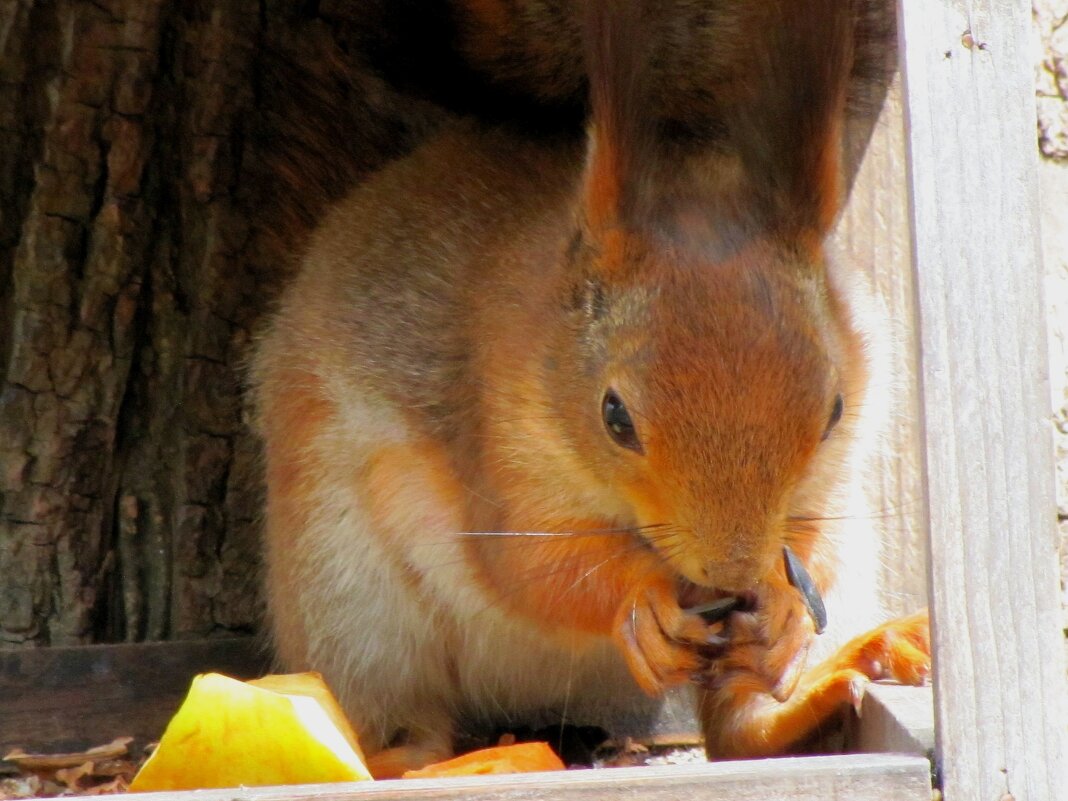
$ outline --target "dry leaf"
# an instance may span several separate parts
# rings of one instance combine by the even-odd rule
[[[132,758],[120,758],[127,755],[130,737],[120,737],[107,744],[75,753],[43,754],[31,754],[17,748],[5,757],[22,771],[23,775],[0,783],[0,801],[11,801],[24,798],[36,798],[63,795],[94,795],[124,791],[137,769],[137,763]]]
[[[81,795],[97,795],[117,793],[122,793],[128,791],[129,781],[129,776],[118,776],[108,782],[93,786],[82,791]]]
[[[55,771],[55,776],[56,780],[76,792],[81,790],[80,781],[87,776],[92,776],[94,765],[90,760],[76,767],[62,768]]]
[[[4,756],[4,760],[14,763],[21,769],[39,772],[48,772],[66,768],[75,768],[88,761],[112,759],[128,754],[128,746],[133,737],[118,737],[108,744],[91,748],[83,752],[51,754],[30,754],[21,749],[15,749]]]

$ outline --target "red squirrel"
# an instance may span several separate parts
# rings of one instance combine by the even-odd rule
[[[759,756],[785,752],[857,699],[870,678],[922,683],[931,666],[924,614],[879,625],[875,592],[877,547],[853,503],[882,412],[870,384],[877,350],[876,313],[855,265],[828,260],[823,243],[842,203],[841,130],[855,58],[855,7],[844,0],[769,0],[747,6],[761,34],[725,59],[742,71],[707,87],[719,128],[714,136],[689,136],[657,115],[662,3],[589,1],[578,19],[591,100],[587,141],[526,137],[512,129],[459,119],[361,185],[324,217],[256,350],[253,382],[266,457],[268,604],[276,653],[285,670],[321,670],[350,715],[376,775],[391,775],[451,754],[458,726],[568,706],[583,696],[625,705],[679,684],[692,684],[709,756]],[[785,547],[828,600],[829,629],[822,636],[784,564]],[[709,623],[692,609],[725,598],[739,599],[724,620]]]

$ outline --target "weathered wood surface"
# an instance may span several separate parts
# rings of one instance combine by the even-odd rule
[[[116,737],[131,736],[140,744],[158,739],[188,690],[191,678],[199,672],[216,671],[239,678],[251,678],[267,672],[269,662],[262,647],[252,638],[231,638],[223,640],[31,649],[0,651],[0,756],[19,746],[29,752],[77,751],[106,743]]]
[[[859,755],[713,763],[700,765],[627,768],[427,780],[201,791],[127,795],[130,801],[340,801],[422,799],[454,799],[468,801],[600,801],[604,799],[641,799],[645,801],[724,801],[826,801],[837,798],[852,801],[931,801],[927,760],[899,755]]]
[[[881,535],[882,549],[879,579],[880,601],[888,616],[910,615],[926,605],[926,531],[923,518],[923,481],[918,416],[918,377],[916,361],[915,302],[912,278],[906,156],[900,79],[895,79],[885,96],[872,103],[879,114],[871,131],[862,126],[863,120],[855,120],[847,132],[847,147],[851,160],[859,160],[859,169],[850,196],[830,243],[833,257],[851,263],[868,274],[886,314],[877,354],[884,364],[872,383],[874,393],[889,400],[883,435],[871,469],[867,488],[871,519],[856,521],[859,529],[869,528]]]
[[[938,762],[947,801],[1011,798],[1016,800],[1063,799],[1068,780],[1065,746],[1065,675],[1056,587],[1053,485],[1042,280],[1038,256],[1037,191],[1030,3],[1018,0],[903,0],[901,5],[913,227],[931,547],[930,593],[933,621]]]
[[[245,637],[224,639],[0,650],[0,756],[12,747],[53,752],[61,750],[78,751],[101,744],[117,736],[132,736],[140,743],[158,739],[196,674],[215,671],[241,679],[257,677],[270,671],[271,659],[265,640]],[[618,738],[633,736],[649,742],[672,744],[696,744],[701,741],[691,692],[680,690],[670,693],[658,713],[650,715],[648,710],[615,710],[594,720],[574,720],[575,725],[597,725]],[[546,712],[545,719],[525,721],[529,726],[555,725],[559,718]]]
[[[932,758],[934,749],[933,692],[930,686],[914,687],[877,683],[873,683],[866,689],[859,717],[853,720],[847,740],[848,750],[863,753],[902,753]]]
[[[141,741],[156,740],[196,674],[215,670],[238,678],[252,678],[269,671],[270,659],[264,642],[255,638],[229,638],[225,639],[10,650],[0,652],[0,755],[13,747],[42,751],[82,750],[119,736],[132,736]],[[850,728],[845,747],[851,752],[926,754],[924,727],[931,728],[931,689],[872,684],[866,692],[861,716]],[[639,736],[650,741],[675,744],[700,742],[689,695],[676,692],[656,719],[620,717],[596,722],[617,737]]]

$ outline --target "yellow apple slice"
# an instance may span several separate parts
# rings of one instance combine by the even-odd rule
[[[371,780],[349,723],[318,674],[297,674],[293,676],[274,676],[247,683],[214,673],[197,675],[182,706],[169,723],[159,745],[131,783],[130,791],[176,790]]]
[[[357,737],[348,719],[319,672],[305,672],[293,674],[271,674],[245,682],[256,687],[290,696],[304,696],[315,699],[359,758],[362,764],[366,764],[366,759],[358,742]]]

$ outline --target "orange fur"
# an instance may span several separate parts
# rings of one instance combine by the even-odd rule
[[[703,693],[700,702],[706,746],[711,757],[753,757],[780,754],[815,732],[845,706],[859,707],[865,685],[874,679],[888,679],[909,685],[925,682],[931,667],[928,619],[925,612],[884,624],[855,638],[840,648],[832,657],[805,673],[799,684],[784,702],[774,699],[754,666],[761,664],[763,655],[758,648],[746,660],[744,652],[736,650],[715,666],[710,682],[713,689]]]
[[[277,596],[296,597],[301,592],[293,572],[278,569],[279,562],[290,549],[300,552],[300,536],[308,522],[307,501],[313,494],[321,468],[311,450],[311,444],[334,416],[334,409],[324,397],[322,383],[308,372],[283,370],[277,378],[288,388],[284,394],[273,395],[260,408],[260,424],[266,443],[267,517],[281,535],[268,542],[268,581]],[[272,622],[279,642],[288,645],[281,657],[295,670],[311,669],[307,645],[306,621],[298,614],[275,614]]]
[[[564,707],[588,692],[625,706],[680,682],[698,685],[710,753],[761,754],[782,750],[820,726],[886,665],[896,678],[918,682],[926,673],[919,623],[905,622],[853,643],[812,670],[806,660],[829,638],[857,634],[838,619],[869,608],[860,596],[830,611],[839,630],[820,639],[781,562],[784,545],[804,561],[821,591],[833,589],[851,534],[835,524],[867,434],[868,332],[862,295],[848,269],[828,263],[821,243],[840,205],[840,132],[853,51],[851,6],[835,0],[772,0],[736,9],[739,25],[760,22],[752,48],[764,59],[751,75],[739,41],[728,36],[710,96],[727,125],[718,149],[687,148],[641,112],[653,107],[664,32],[637,6],[590,0],[581,16],[594,113],[585,154],[568,141],[540,141],[460,121],[378,174],[333,210],[313,237],[301,270],[257,349],[256,383],[268,458],[268,590],[277,648],[287,667],[306,662],[327,675],[356,721],[366,749],[387,771],[449,748],[458,725]],[[722,624],[707,625],[686,607],[736,593],[748,603]],[[813,68],[779,76],[776,59]],[[476,8],[488,20],[503,7],[489,2]],[[835,427],[831,418],[840,398],[846,411]]]
[[[582,534],[586,531],[603,531],[611,522],[558,519],[539,527],[554,532],[573,532],[575,536],[569,539],[554,538],[528,543],[520,537],[501,543],[472,536],[467,543],[472,561],[479,566],[479,578],[502,605],[527,615],[549,631],[572,630],[605,636],[611,635],[616,614],[636,583],[647,580],[645,575],[660,568],[658,561],[619,538]],[[589,581],[586,577],[595,575],[597,580]]]
[[[267,482],[280,500],[305,494],[315,480],[314,469],[306,462],[305,445],[335,413],[330,403],[322,396],[322,384],[309,373],[288,372],[279,377],[287,387],[285,395],[279,397],[267,416],[265,432],[268,444],[267,455]]]

